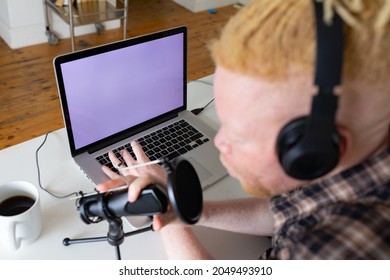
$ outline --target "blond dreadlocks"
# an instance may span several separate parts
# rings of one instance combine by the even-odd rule
[[[272,81],[285,79],[289,73],[313,73],[315,37],[312,0],[253,0],[230,20],[221,35],[220,39],[212,43],[211,48],[214,59],[217,64],[234,71],[271,80]],[[335,13],[339,14],[345,23],[345,42],[344,75],[352,79],[365,79],[370,82],[380,79],[387,79],[390,71],[390,56],[388,52],[390,48],[389,23],[390,13],[390,0],[316,0],[324,4],[324,21],[330,25]]]

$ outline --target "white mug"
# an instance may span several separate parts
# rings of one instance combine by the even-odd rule
[[[37,188],[31,183],[23,181],[14,181],[0,185],[0,248],[6,248],[9,250],[16,250],[35,241],[40,235],[42,228],[42,220],[39,195]]]

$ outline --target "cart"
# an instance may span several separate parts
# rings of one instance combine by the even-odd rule
[[[123,39],[126,39],[128,4],[128,0],[117,0],[116,6],[104,0],[87,0],[82,1],[76,0],[69,0],[69,4],[60,6],[56,5],[56,0],[43,0],[46,29],[46,34],[49,44],[54,45],[58,44],[59,40],[58,36],[50,30],[49,15],[49,8],[53,11],[63,20],[69,25],[72,51],[73,53],[75,50],[74,27],[89,24],[95,24],[97,34],[104,32],[104,27],[101,22],[118,19],[123,19]]]

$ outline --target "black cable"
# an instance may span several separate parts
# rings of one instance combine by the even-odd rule
[[[205,106],[198,108],[196,108],[190,111],[194,114],[197,115],[200,113],[214,101],[214,98],[212,98]],[[188,83],[193,82],[198,82],[206,84],[213,86],[213,83],[207,81],[201,80],[190,80],[192,81],[188,81]]]
[[[206,105],[200,108],[196,108],[190,111],[194,114],[197,115],[201,112],[214,101],[214,97],[213,99],[209,101]]]
[[[78,194],[77,192],[71,193],[67,195],[57,195],[49,191],[42,187],[41,180],[40,170],[39,163],[38,153],[39,151],[43,146],[45,144],[49,134],[52,132],[50,131],[48,132],[47,132],[43,141],[41,145],[37,148],[36,153],[36,162],[38,178],[38,183],[40,188],[47,193],[54,197],[61,199],[67,198],[71,196],[78,196]]]
[[[213,86],[213,83],[208,81],[202,80],[191,80],[186,83],[197,82],[207,84]]]

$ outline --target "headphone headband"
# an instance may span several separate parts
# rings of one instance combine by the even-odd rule
[[[327,26],[323,19],[323,4],[314,0],[314,6],[316,26],[317,41],[316,47],[315,84],[320,87],[319,94],[328,94],[327,90],[321,90],[321,88],[332,88],[335,86],[340,84],[341,80],[343,56],[343,44],[344,46],[343,27],[342,20],[339,15],[335,13],[332,24]]]
[[[310,115],[301,117],[293,120],[284,126],[279,134],[277,141],[277,151],[280,162],[286,174],[294,178],[302,180],[309,180],[318,178],[328,173],[337,165],[339,158],[339,136],[335,124],[335,119],[337,108],[338,98],[333,91],[334,87],[340,84],[341,80],[343,56],[343,26],[341,18],[335,13],[332,25],[327,25],[323,20],[323,4],[313,0],[314,7],[317,37],[316,42],[316,54],[314,84],[318,86],[318,94],[314,95],[312,101]]]

